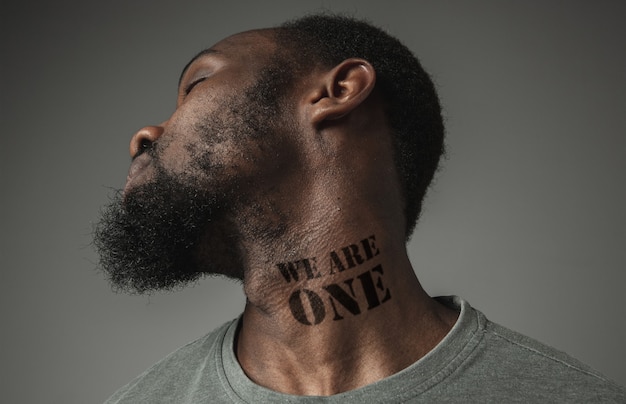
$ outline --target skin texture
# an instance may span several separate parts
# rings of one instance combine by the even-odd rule
[[[365,59],[348,59],[329,69],[316,67],[285,89],[285,95],[276,114],[259,120],[260,132],[242,134],[237,131],[213,130],[214,116],[238,129],[247,111],[224,110],[223,100],[241,97],[254,85],[276,51],[271,30],[241,32],[220,42],[188,65],[181,77],[176,111],[163,123],[141,129],[131,140],[130,153],[134,158],[124,193],[128,198],[158,177],[159,169],[198,188],[224,197],[228,207],[223,218],[232,236],[229,248],[218,248],[209,225],[191,251],[202,269],[203,263],[214,260],[238,264],[247,301],[234,349],[245,373],[256,383],[280,392],[302,395],[331,395],[364,386],[402,370],[426,354],[446,335],[459,315],[434,301],[424,292],[407,257],[402,200],[394,165],[389,130],[375,87],[377,73]],[[154,146],[158,152],[141,152]],[[237,254],[232,260],[224,254]]]

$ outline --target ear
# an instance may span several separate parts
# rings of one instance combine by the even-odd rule
[[[310,119],[312,124],[317,127],[326,121],[342,118],[351,112],[367,99],[374,87],[376,79],[376,74],[372,65],[364,59],[352,58],[345,60],[331,70],[321,75],[315,83],[315,88],[310,99]]]

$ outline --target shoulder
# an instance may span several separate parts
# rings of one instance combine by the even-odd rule
[[[565,353],[524,335],[492,322],[485,320],[482,339],[473,358],[482,374],[497,383],[510,393],[523,391],[526,398],[550,398],[571,402],[626,402],[626,393],[623,388],[610,380],[594,369]]]
[[[111,404],[154,402],[179,402],[177,397],[180,391],[186,393],[193,389],[192,383],[197,383],[199,375],[207,376],[217,372],[211,372],[211,367],[215,364],[214,357],[219,351],[227,330],[236,323],[236,319],[223,325],[202,337],[176,350],[155,364],[119,390],[104,403]]]
[[[484,330],[485,346],[496,355],[507,354],[503,359],[505,363],[525,363],[529,365],[534,365],[532,369],[535,372],[543,370],[558,371],[579,374],[584,377],[600,380],[607,380],[601,374],[582,362],[563,352],[542,343],[534,339],[522,334],[509,329],[493,322],[487,321]]]
[[[626,390],[592,368],[567,354],[519,333],[488,320],[483,313],[471,307],[468,302],[456,296],[437,298],[440,302],[460,312],[459,319],[449,334],[431,354],[434,359],[436,353],[445,353],[437,366],[442,370],[432,379],[435,383],[424,397],[449,397],[443,402],[454,402],[455,394],[462,392],[463,402],[615,402],[626,403]]]

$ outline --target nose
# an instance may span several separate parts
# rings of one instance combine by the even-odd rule
[[[136,157],[151,147],[154,142],[163,134],[164,130],[164,124],[156,126],[147,126],[141,129],[132,136],[130,143],[130,153],[132,159]]]

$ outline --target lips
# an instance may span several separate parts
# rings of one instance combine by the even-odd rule
[[[146,168],[149,166],[151,159],[148,153],[143,153],[132,161],[129,171],[123,193],[125,196],[129,190],[134,186],[133,183],[136,183],[140,177],[144,176],[144,175],[147,170]]]

